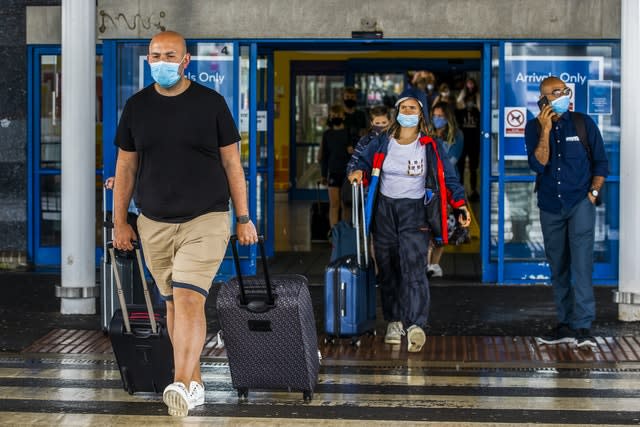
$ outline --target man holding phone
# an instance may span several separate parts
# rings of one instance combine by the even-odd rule
[[[546,344],[576,343],[579,348],[592,348],[597,345],[590,333],[591,324],[595,317],[595,303],[592,286],[593,254],[595,219],[595,206],[608,172],[608,164],[601,134],[593,120],[587,115],[569,112],[571,91],[560,78],[550,76],[541,82],[539,105],[541,110],[536,120],[528,121],[525,130],[525,140],[530,168],[537,173],[536,182],[540,220],[544,240],[546,257],[550,267],[558,322],[552,336],[538,338],[538,342]]]

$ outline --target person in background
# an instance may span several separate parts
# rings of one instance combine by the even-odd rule
[[[438,96],[436,96],[432,104],[431,108],[433,108],[436,104],[441,103],[446,103],[448,108],[453,111],[455,110],[456,106],[456,99],[452,93],[447,83],[442,83],[438,89]]]
[[[321,145],[321,167],[322,183],[328,186],[329,204],[329,211],[330,227],[333,227],[340,219],[340,212],[342,212],[342,220],[349,220],[351,217],[351,210],[341,200],[341,189],[346,178],[346,167],[350,157],[353,152],[353,143],[349,131],[345,126],[345,112],[342,105],[336,104],[330,108],[328,119],[328,124],[329,128],[323,134]]]
[[[465,81],[464,87],[460,91],[456,99],[457,109],[463,109],[470,103],[474,104],[479,111],[481,107],[481,96],[479,88],[475,79],[470,77],[468,77]]]
[[[436,132],[435,139],[445,148],[450,164],[455,168],[457,162],[463,150],[464,142],[464,138],[462,133],[457,127],[456,121],[451,108],[448,103],[443,101],[434,105],[432,109],[432,122]],[[441,258],[444,251],[444,246],[439,242],[435,242],[432,240],[429,252],[429,257],[427,273],[429,277],[443,277],[443,272],[440,263]]]
[[[431,71],[423,70],[424,71],[419,71],[414,74],[412,82],[412,86],[420,90],[425,94],[424,99],[418,98],[429,111],[435,100],[438,97],[439,93],[436,89],[436,77]]]
[[[345,87],[343,93],[344,115],[344,124],[349,133],[350,139],[354,147],[359,139],[366,134],[367,122],[366,113],[363,111],[357,108],[358,97],[358,93],[356,89],[352,87]]]
[[[469,176],[470,190],[469,201],[474,202],[479,201],[478,182],[478,171],[480,155],[480,94],[477,84],[473,78],[468,78],[465,83],[465,87],[461,91],[457,99],[457,120],[464,136],[464,148],[457,164],[460,180],[464,185],[464,175],[466,164],[466,159],[469,158]]]
[[[376,138],[390,126],[391,122],[390,112],[386,106],[376,106],[371,109],[369,113],[370,119],[370,124],[368,133],[359,140],[347,165],[347,170],[357,163],[359,155],[362,151],[372,140]],[[350,200],[351,194],[350,182],[347,181],[349,187],[348,191]]]
[[[349,181],[361,181],[372,173],[374,157],[382,162],[380,180],[376,196],[369,192],[368,198],[377,196],[372,223],[376,261],[378,266],[384,317],[388,322],[385,342],[389,344],[400,344],[403,335],[407,335],[407,348],[409,352],[419,352],[426,341],[425,327],[428,321],[430,296],[428,279],[426,273],[429,236],[425,213],[426,181],[430,168],[437,168],[437,175],[443,178],[440,194],[447,194],[450,203],[466,212],[464,191],[459,183],[454,169],[446,159],[446,150],[432,138],[424,113],[424,107],[418,99],[412,96],[402,96],[396,104],[397,111],[396,120],[387,133],[383,132],[363,148],[355,162],[347,170]]]
[[[576,343],[579,348],[594,348],[598,344],[589,332],[596,315],[595,301],[592,284],[595,217],[595,206],[608,174],[608,163],[601,133],[589,115],[569,112],[571,91],[561,79],[552,76],[544,79],[540,85],[540,99],[544,104],[536,120],[529,121],[525,128],[525,140],[530,168],[537,173],[536,181],[537,197],[546,256],[549,264],[557,314],[557,325],[552,335],[538,338],[539,342],[546,344]]]

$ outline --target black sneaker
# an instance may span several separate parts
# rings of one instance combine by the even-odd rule
[[[577,346],[579,348],[592,349],[596,349],[597,345],[595,338],[590,335],[590,329],[578,329],[576,334]]]
[[[547,336],[540,337],[536,337],[537,344],[556,345],[554,344],[566,343],[571,344],[576,342],[576,332],[567,325],[565,324],[558,324],[551,334]]]

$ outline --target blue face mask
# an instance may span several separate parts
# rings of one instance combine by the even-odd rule
[[[397,121],[400,125],[401,126],[406,128],[415,127],[418,125],[419,121],[419,115],[407,115],[400,113],[399,113],[397,117]]]
[[[559,98],[558,98],[551,102],[551,107],[553,112],[560,115],[564,113],[569,110],[568,109],[570,104],[570,97],[566,95]]]
[[[159,62],[150,63],[151,74],[153,79],[162,87],[166,89],[175,85],[181,77],[179,73],[179,68],[182,62],[177,63],[158,61]]]
[[[433,124],[437,130],[445,127],[447,124],[448,123],[446,118],[441,116],[433,116],[432,119]]]

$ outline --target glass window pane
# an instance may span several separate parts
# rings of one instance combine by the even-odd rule
[[[354,75],[355,86],[359,91],[359,107],[368,108],[379,105],[384,105],[391,109],[404,89],[404,74],[400,73],[359,73]]]
[[[594,261],[605,263],[617,262],[618,258],[619,232],[619,216],[617,211],[617,207],[619,199],[619,183],[615,183],[609,182],[604,185],[601,192],[602,205],[596,207],[596,214],[594,244]]]
[[[96,205],[96,237],[96,246],[101,247],[103,242],[104,229],[103,206],[103,181],[102,174],[96,174],[96,187],[95,185],[96,192],[95,199]],[[112,210],[109,206],[108,211]]]
[[[321,143],[322,134],[326,128],[326,119],[328,115],[329,107],[335,103],[341,102],[342,89],[344,88],[344,76],[310,75],[300,75],[296,77],[296,106],[295,110],[296,118],[296,144]]]
[[[545,259],[543,239],[539,221],[539,211],[537,207],[537,196],[533,191],[534,182],[505,183],[505,196],[503,200],[504,214],[504,227],[505,261],[541,261]],[[491,213],[491,258],[497,260],[498,238],[498,183],[493,183],[492,188]]]
[[[533,191],[534,183],[530,182],[505,183],[504,214],[505,261],[545,261],[544,242],[539,219],[539,210],[537,206],[537,196]],[[603,187],[602,196],[603,203],[596,208],[595,236],[594,241],[594,262],[608,263],[617,258],[619,227],[618,217],[610,207],[619,199],[619,183],[608,183]],[[491,213],[491,256],[493,260],[497,260],[498,238],[498,210],[497,183],[493,183],[492,188]]]
[[[498,46],[492,47],[491,70],[491,152],[491,175],[496,176],[498,175],[498,148],[500,127],[499,118],[499,90],[501,85],[499,81],[499,71],[500,61],[499,54],[500,50]]]
[[[40,75],[40,169],[61,169],[61,87],[62,79],[60,55],[40,55],[41,70]],[[38,203],[40,204],[40,246],[60,246],[60,236],[61,205],[60,196],[60,175],[40,175],[38,170],[40,185],[40,195]],[[102,68],[103,56],[97,55],[96,60],[96,169],[101,169],[103,164],[102,153],[102,99]],[[97,225],[96,230],[97,244],[101,246],[102,234],[102,178],[99,174],[96,179],[96,213]]]
[[[589,114],[599,127],[603,137],[610,164],[611,175],[619,175],[620,107],[620,82],[619,43],[592,43],[585,45],[522,43],[505,43],[505,83],[507,88],[504,107],[519,107],[525,109],[528,120],[533,120],[540,113],[536,103],[539,97],[539,85],[542,78],[550,73],[557,75],[573,90],[572,103],[576,111]],[[514,159],[505,157],[505,170],[510,175],[531,175],[526,159]],[[510,152],[507,144],[511,144],[517,152],[526,155],[523,137],[504,137],[506,154]],[[612,89],[605,98],[593,98],[590,92],[598,84],[604,84]],[[603,99],[607,99],[607,107],[604,111],[596,103]]]
[[[47,168],[60,169],[61,154],[60,151],[61,143],[61,125],[60,121],[61,107],[61,98],[60,94],[61,88],[61,57],[58,55],[41,55],[40,90],[40,168]]]
[[[256,228],[259,230],[265,235],[267,241],[272,237],[267,235],[269,217],[268,219],[268,178],[267,173],[258,173],[256,178],[257,180],[256,184],[257,188],[257,201]]]
[[[267,155],[268,151],[267,126],[269,126],[267,118],[267,79],[268,73],[267,66],[268,62],[266,56],[258,56],[256,75],[257,77],[257,85],[256,89],[257,93],[257,139],[256,144],[258,156],[257,159],[257,167],[267,167]],[[241,150],[241,161],[244,167],[249,167],[249,70],[249,56],[250,50],[248,46],[240,46],[240,110],[239,129],[242,143]]]
[[[60,246],[61,242],[61,175],[41,175],[40,180],[40,246]],[[96,226],[96,246],[102,246],[103,232],[104,223],[103,220],[103,208],[102,203],[103,193],[102,174],[96,175],[96,194],[95,198]]]
[[[233,62],[234,55],[232,43],[188,42],[187,49],[191,56],[191,61],[185,72],[186,76],[192,80],[218,91],[224,96],[233,115],[236,109],[235,98],[233,92],[234,83]],[[118,100],[118,118],[128,98],[144,87],[153,82],[146,59],[148,51],[148,43],[139,43],[132,42],[118,46]]]
[[[60,175],[42,175],[40,178],[40,246],[60,246],[61,238],[60,232],[61,228],[61,198]]]
[[[537,194],[533,192],[534,182],[505,183],[504,215],[505,223],[505,260],[545,260],[543,239],[539,219],[539,211],[537,207]],[[510,233],[506,232],[509,223]]]
[[[341,101],[342,91],[344,87],[344,76],[310,75],[297,75],[296,80],[296,96],[295,115],[296,131],[295,135],[296,141],[296,188],[301,189],[316,189],[316,183],[321,178],[320,166],[318,162],[318,155],[323,132],[326,130],[326,121],[330,106]]]

